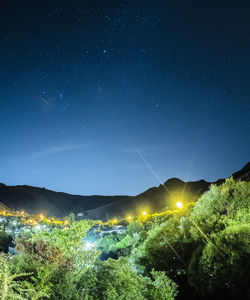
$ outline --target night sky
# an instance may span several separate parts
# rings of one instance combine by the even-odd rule
[[[0,5],[0,182],[10,185],[27,184],[77,194],[101,194],[105,195],[122,194],[137,194],[174,176],[184,180],[197,180],[202,178],[209,181],[228,176],[241,168],[249,161],[250,133],[250,1],[197,1],[137,0],[130,1],[60,0],[5,0]]]

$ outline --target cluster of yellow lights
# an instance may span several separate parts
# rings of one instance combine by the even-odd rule
[[[1,211],[0,214],[6,216],[14,216],[14,214],[12,212],[8,211]]]
[[[16,211],[18,212],[3,210],[5,211],[0,211],[0,215],[7,216],[20,217],[23,219],[23,223],[25,224],[36,225],[40,222],[46,223],[49,224],[53,224],[60,225],[64,226],[68,224],[68,220],[61,220],[53,218],[48,219],[45,215],[42,214],[35,216],[28,215],[25,211]]]
[[[130,214],[129,217],[128,215],[126,219],[129,221],[133,220],[134,216],[133,218]],[[146,211],[143,211],[142,214],[143,216],[147,216],[148,215]]]
[[[143,214],[141,215],[145,217],[148,216],[159,216],[167,214],[165,213],[169,214],[173,214],[176,213],[176,210],[168,210],[163,212],[157,213],[156,213],[149,215],[147,211],[144,211],[140,214]],[[176,207],[179,209],[183,209],[184,208],[184,204],[180,201],[177,201],[176,203]],[[134,217],[130,215],[125,218],[129,221],[131,221]],[[192,206],[196,204],[192,202],[191,204],[191,202],[187,204],[188,206],[192,205]],[[117,219],[113,219],[115,220],[111,220],[115,223],[117,222]]]
[[[36,225],[40,222],[46,223],[49,224],[55,224],[65,226],[69,224],[69,220],[61,220],[53,218],[48,219],[44,214],[42,214],[35,216],[30,216],[24,211],[12,212],[14,211],[8,211],[4,210],[6,211],[0,211],[0,215],[9,216],[15,216],[22,217],[25,224]],[[179,209],[183,209],[184,205],[181,201],[177,201],[175,206]],[[161,215],[167,213],[171,213],[175,212],[171,210],[160,213],[156,213],[152,214],[152,216]],[[134,217],[130,215],[125,218],[129,221],[133,220],[135,218]],[[149,216],[147,212],[148,211],[142,211],[142,216]],[[116,219],[111,220],[112,223],[114,224],[118,222],[118,219],[114,218]],[[189,203],[190,205],[194,205],[196,203]],[[102,223],[103,226],[106,223]],[[107,222],[108,224],[110,221]]]
[[[0,215],[9,216],[16,216],[18,217],[26,215],[24,211],[20,211],[22,212],[16,211],[18,212],[3,210],[5,211],[0,211]]]
[[[33,219],[29,219],[24,222],[26,224],[36,225],[39,223]]]

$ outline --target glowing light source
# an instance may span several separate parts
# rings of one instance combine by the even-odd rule
[[[145,212],[144,210],[142,213],[143,216],[146,216],[147,214],[146,210]]]
[[[127,219],[130,220],[133,218],[130,216],[128,216]]]
[[[113,219],[113,222],[116,223],[117,223],[117,219]]]
[[[95,246],[93,244],[88,241],[84,244],[84,249],[86,250],[90,250]]]
[[[182,202],[178,201],[176,204],[176,206],[180,209],[182,209],[184,206]]]

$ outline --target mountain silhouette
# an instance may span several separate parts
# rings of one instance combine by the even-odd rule
[[[220,179],[215,182],[209,182],[202,180],[191,182],[185,182],[177,178],[172,178],[157,187],[153,187],[136,196],[97,196],[99,195],[88,196],[74,195],[61,192],[56,192],[42,188],[34,187],[25,185],[11,186],[7,186],[0,182],[0,209],[24,210],[31,214],[36,214],[43,213],[49,216],[63,217],[68,215],[72,212],[76,214],[80,213],[89,218],[104,220],[108,218],[118,217],[122,217],[128,214],[139,214],[143,208],[151,212],[162,209],[166,207],[173,207],[176,201],[190,202],[209,189],[211,183],[218,184],[224,183],[225,179]],[[239,171],[231,175],[234,179],[239,180],[249,181],[250,177],[250,162]]]

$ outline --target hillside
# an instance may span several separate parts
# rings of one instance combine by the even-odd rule
[[[127,196],[95,196],[97,195],[89,196],[73,195],[65,193],[59,192],[55,192],[44,188],[40,188],[29,186],[24,185],[16,186],[7,186],[3,184],[0,184],[0,201],[5,205],[11,209],[16,210],[24,210],[31,214],[43,213],[49,216],[63,217],[67,215],[71,212],[78,213],[82,213],[86,210],[92,209],[103,205],[112,202],[120,201],[127,198]]]
[[[0,211],[6,210],[9,208],[7,206],[0,202]]]
[[[167,206],[170,208],[175,205],[176,201],[180,200],[184,202],[189,202],[196,199],[201,194],[208,190],[209,186],[213,183],[218,185],[223,183],[226,179],[220,179],[215,182],[209,182],[202,180],[191,182],[185,182],[177,178],[171,178],[162,185],[148,189],[148,190],[134,197],[127,198],[114,203],[110,203],[100,207],[86,211],[87,216],[91,218],[102,219],[107,217],[111,218],[131,214],[139,214],[144,209],[149,211],[160,210]],[[239,171],[232,174],[234,179],[248,181],[250,180],[250,163],[248,163]]]
[[[185,182],[176,178],[171,178],[162,185],[148,189],[148,190],[136,196],[96,196],[98,195],[89,196],[73,195],[60,192],[56,192],[42,188],[23,185],[17,186],[7,186],[0,183],[0,201],[3,205],[15,210],[24,210],[31,214],[44,213],[49,216],[63,217],[67,215],[71,212],[78,213],[83,213],[87,218],[103,219],[121,216],[128,214],[135,214],[144,209],[152,211],[162,209],[167,206],[171,207],[177,199],[184,201],[191,201],[208,189],[211,183],[203,180],[192,182]],[[250,162],[239,171],[233,174],[233,178],[249,181],[250,175]],[[217,185],[223,183],[225,179],[221,179],[215,182]]]

